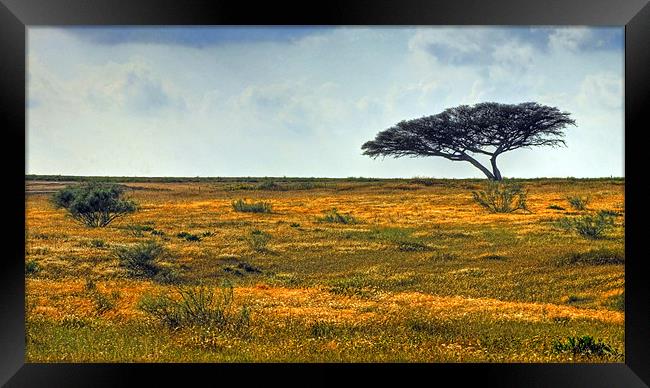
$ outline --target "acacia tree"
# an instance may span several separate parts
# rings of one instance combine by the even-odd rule
[[[375,158],[379,156],[410,157],[440,156],[453,161],[467,161],[480,170],[491,180],[500,181],[502,176],[496,162],[500,154],[519,148],[529,148],[535,146],[555,146],[565,145],[563,129],[568,125],[575,125],[575,121],[569,118],[570,112],[561,112],[556,108],[532,102],[517,104],[503,104],[491,102],[484,102],[472,106],[464,105],[448,109],[438,114],[400,122],[394,126],[378,133],[375,139],[362,145],[363,154]],[[476,154],[490,156],[490,169],[476,159]]]

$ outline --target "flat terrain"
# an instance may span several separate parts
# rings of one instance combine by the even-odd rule
[[[624,179],[543,179],[520,181],[528,191],[529,212],[493,214],[475,204],[471,191],[483,188],[484,180],[362,180],[284,180],[228,179],[208,181],[154,182],[125,181],[126,196],[140,204],[140,210],[103,228],[86,228],[50,205],[50,194],[71,182],[26,181],[26,262],[31,266],[26,277],[27,362],[220,362],[299,361],[312,362],[366,361],[389,362],[622,362],[624,358],[624,314],[620,299],[624,289]],[[225,280],[233,285],[233,312],[245,307],[248,322],[237,330],[199,325],[172,329],[137,307],[146,295],[177,295],[179,288],[202,284],[221,291]],[[166,251],[160,265],[176,274],[173,282],[131,277],[119,264],[115,249],[156,240]],[[557,226],[558,219],[591,214],[603,209],[615,214],[615,227],[600,239],[590,239]],[[553,350],[554,342],[587,335],[607,343],[616,352],[605,356],[586,356]],[[240,199],[270,202],[271,213],[236,212],[231,203]],[[332,207],[355,218],[353,223],[328,222],[321,219]],[[573,210],[566,199],[573,194],[590,198],[586,210]],[[255,232],[266,237],[256,242]],[[182,237],[196,235],[196,241]]]

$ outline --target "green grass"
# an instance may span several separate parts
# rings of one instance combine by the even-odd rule
[[[258,362],[263,361],[292,362],[348,362],[362,359],[369,362],[407,362],[427,359],[442,362],[507,362],[513,360],[524,362],[563,362],[576,361],[572,352],[555,351],[553,346],[571,336],[580,336],[584,333],[603,340],[614,350],[623,349],[623,328],[581,320],[532,322],[503,321],[496,326],[479,315],[451,320],[440,320],[419,311],[413,311],[411,316],[397,320],[389,318],[382,323],[336,323],[324,321],[305,321],[287,318],[253,317],[250,328],[245,332],[212,331],[204,327],[173,330],[154,324],[127,322],[119,325],[109,324],[100,319],[70,319],[66,322],[38,319],[34,319],[27,324],[27,362],[99,362]],[[622,353],[594,355],[587,362],[623,362]]]

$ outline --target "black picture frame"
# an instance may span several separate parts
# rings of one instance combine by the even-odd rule
[[[4,142],[4,214],[11,221],[5,225],[0,292],[0,383],[10,386],[122,386],[146,378],[147,383],[185,384],[194,379],[205,379],[211,385],[225,383],[225,378],[239,376],[240,383],[255,378],[280,382],[306,384],[306,380],[337,383],[343,379],[339,373],[350,372],[367,381],[395,378],[404,383],[416,378],[432,383],[451,381],[455,385],[477,384],[491,386],[643,387],[650,385],[650,312],[647,273],[643,268],[646,257],[642,242],[645,216],[643,186],[643,136],[647,126],[642,114],[650,105],[650,7],[647,0],[563,0],[541,1],[503,0],[499,1],[459,0],[432,1],[414,0],[335,0],[294,3],[286,2],[189,1],[153,0],[110,1],[106,0],[0,0],[0,121]],[[626,237],[625,364],[438,364],[328,365],[150,364],[25,364],[24,299],[24,247],[25,206],[24,197],[25,149],[26,27],[45,25],[95,25],[188,25],[192,24],[303,25],[596,25],[625,26],[625,171]],[[306,377],[295,378],[297,372]]]

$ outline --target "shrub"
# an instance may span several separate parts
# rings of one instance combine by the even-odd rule
[[[127,247],[119,247],[114,251],[119,260],[120,266],[124,267],[131,276],[136,277],[152,278],[162,272],[158,262],[164,252],[163,246],[153,241],[146,242]]]
[[[270,213],[272,210],[272,205],[267,202],[260,202],[248,203],[241,199],[232,203],[232,205],[235,211],[242,212],[265,213]]]
[[[339,213],[336,207],[325,212],[323,217],[319,218],[319,221],[334,223],[353,224],[358,221],[351,215],[349,213],[345,214]]]
[[[548,209],[555,210],[559,210],[561,211],[566,210],[566,209],[558,205],[550,205],[546,208]]]
[[[229,329],[239,330],[249,326],[250,316],[249,308],[243,307],[237,312],[233,304],[233,286],[229,283],[225,283],[219,289],[219,293],[213,288],[203,285],[188,287],[176,287],[177,297],[174,298],[168,295],[144,295],[137,307],[173,330],[184,327],[205,326],[220,330]]]
[[[202,237],[201,237],[197,235],[186,232],[183,231],[183,232],[178,233],[177,236],[179,238],[184,239],[188,241],[192,241],[194,242],[201,241]]]
[[[127,225],[127,226],[123,228],[126,229],[129,233],[131,235],[135,237],[141,237],[144,235],[143,232],[152,232],[155,230],[153,227],[146,225]]]
[[[40,266],[39,265],[36,261],[32,259],[25,262],[25,274],[28,275],[32,275],[36,273],[40,270]]]
[[[589,201],[589,197],[573,196],[568,196],[567,200],[573,209],[578,210],[585,210],[587,205]]]
[[[562,257],[558,260],[558,264],[567,265],[596,265],[619,264],[624,264],[625,260],[624,251],[616,251],[603,248],[598,249],[594,249],[584,252],[573,253],[567,256]]]
[[[622,294],[612,296],[607,299],[606,304],[607,306],[616,310],[623,311],[625,311],[625,292],[621,293]]]
[[[107,247],[107,243],[104,240],[100,239],[91,239],[89,243],[91,247],[98,248],[105,248]]]
[[[253,229],[250,233],[247,240],[251,249],[258,252],[262,252],[267,251],[267,246],[271,236],[267,233],[257,229]]]
[[[301,227],[300,226],[300,224],[299,223],[292,222],[289,226],[293,228]]]
[[[567,338],[566,342],[555,341],[552,348],[554,353],[571,353],[575,356],[601,356],[616,355],[617,351],[608,344],[600,340],[594,340],[593,336],[586,335],[581,337],[576,337],[572,336]]]
[[[614,224],[614,217],[604,212],[600,211],[595,214],[588,214],[573,218],[564,217],[558,221],[558,225],[562,228],[569,230],[572,230],[584,237],[594,239],[600,238],[604,233],[613,228]]]
[[[137,208],[133,201],[122,199],[123,187],[113,184],[89,183],[83,185],[63,188],[52,196],[52,201],[56,208],[62,208],[66,209],[72,218],[84,224],[89,227],[105,227],[114,220],[125,215],[135,212]]]
[[[527,199],[527,192],[518,184],[503,182],[494,182],[490,181],[484,191],[476,191],[472,192],[474,201],[481,206],[494,213],[510,213],[519,210],[529,211],[526,201]]]

